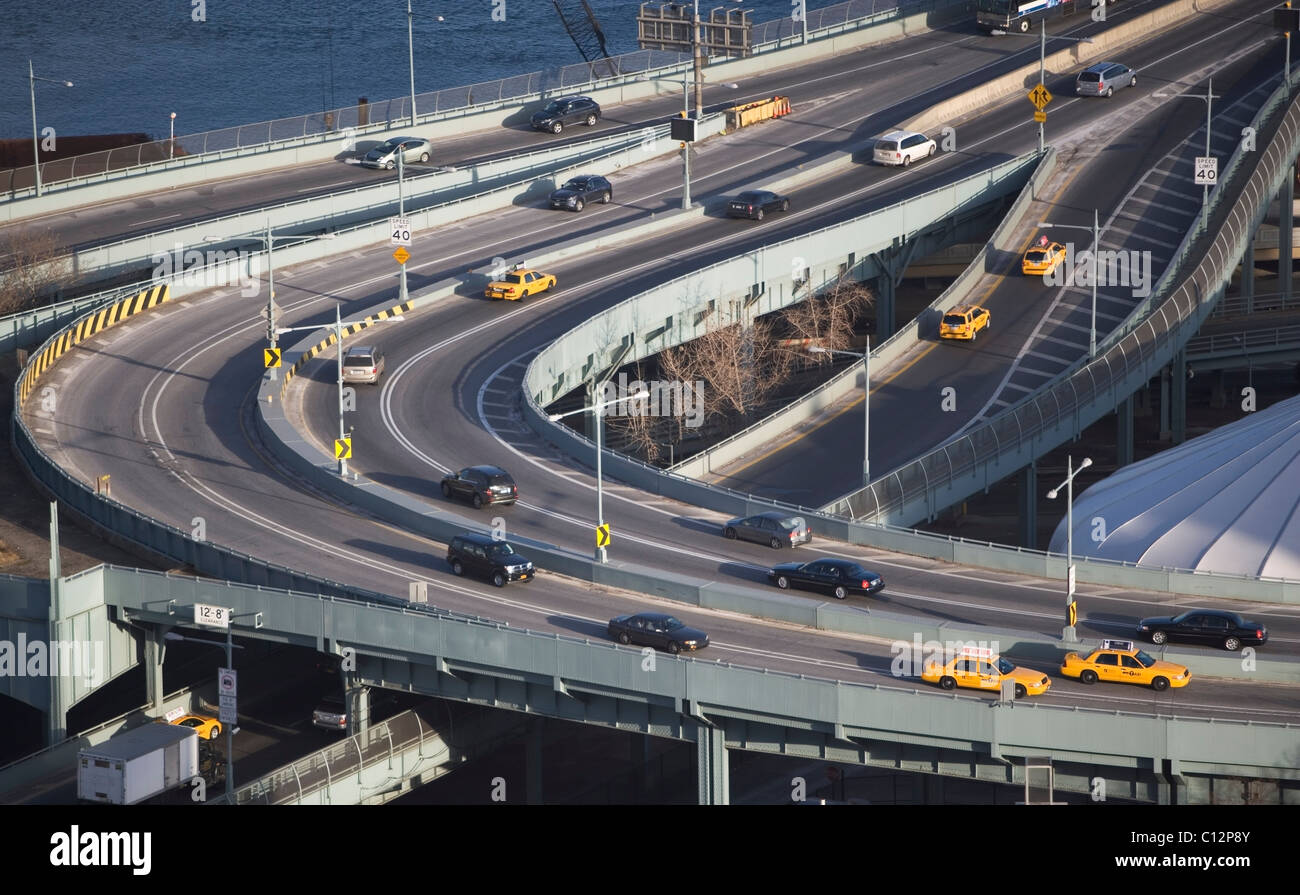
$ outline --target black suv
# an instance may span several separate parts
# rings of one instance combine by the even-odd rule
[[[583,175],[572,178],[550,194],[550,204],[552,208],[565,208],[580,213],[587,202],[596,201],[607,203],[612,200],[612,186],[606,178],[598,175]]]
[[[441,481],[441,491],[445,498],[457,497],[470,500],[476,509],[486,504],[502,504],[513,505],[517,499],[517,488],[515,482],[508,472],[498,467],[487,465],[480,465],[466,468],[446,476]]]
[[[447,561],[453,573],[460,576],[469,572],[489,580],[497,587],[504,587],[508,581],[528,581],[536,577],[533,563],[521,554],[517,553],[509,543],[503,540],[497,540],[485,535],[467,533],[453,537],[448,546]]]
[[[582,123],[588,126],[595,126],[601,115],[600,105],[590,98],[585,96],[574,96],[554,99],[545,108],[531,115],[531,126],[535,129],[547,131],[557,134],[561,133],[565,126]]]

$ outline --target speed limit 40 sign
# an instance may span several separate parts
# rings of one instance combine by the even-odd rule
[[[409,219],[405,218],[389,218],[390,240],[392,245],[408,247],[412,245],[410,223]]]
[[[1217,182],[1217,157],[1195,157],[1195,184],[1200,185],[1215,185]]]

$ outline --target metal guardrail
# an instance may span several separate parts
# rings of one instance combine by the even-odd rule
[[[1106,403],[1111,409],[1149,379],[1195,331],[1186,327],[1204,318],[1231,278],[1242,243],[1258,222],[1248,227],[1246,218],[1263,217],[1270,194],[1250,195],[1251,215],[1242,216],[1243,200],[1239,197],[1229,213],[1237,231],[1227,236],[1222,230],[1202,258],[1189,276],[1181,272],[1200,235],[1199,223],[1188,232],[1152,293],[1118,329],[1100,342],[1095,360],[1081,359],[1044,387],[986,422],[877,480],[826,505],[823,511],[860,520],[892,522],[912,516],[932,517],[940,508],[966,495],[957,493],[956,482],[977,479],[983,488],[1021,468],[1027,443],[1041,454],[1055,445],[1063,428],[1077,436],[1085,410]],[[1242,189],[1260,191],[1262,164],[1274,165],[1266,178],[1276,180],[1285,164],[1274,139],[1263,153],[1264,161]],[[1288,96],[1284,87],[1278,87],[1251,121],[1256,131]],[[1282,121],[1283,139],[1288,140],[1287,159],[1293,158],[1298,115],[1293,107]],[[1239,145],[1212,196],[1217,206],[1225,194],[1222,184],[1239,169],[1244,153]]]
[[[1300,310],[1300,292],[1287,296],[1280,292],[1271,292],[1263,293],[1257,292],[1252,296],[1234,296],[1221,298],[1211,315],[1215,318],[1231,317],[1282,311]]]
[[[1249,353],[1251,349],[1294,348],[1300,346],[1300,324],[1266,329],[1244,330],[1239,333],[1218,333],[1194,337],[1186,343],[1185,350],[1190,354],[1212,354],[1218,352],[1229,354]]]
[[[411,122],[409,95],[376,102],[202,132],[40,163],[42,187],[65,186],[149,168],[177,167],[218,161],[287,144],[325,141],[396,128]],[[595,90],[678,68],[689,61],[689,54],[655,50],[640,50],[610,58],[418,94],[415,98],[417,129],[433,119],[488,110],[507,102],[544,99],[548,95]],[[874,24],[882,17],[956,6],[966,0],[856,0],[807,12],[810,41]],[[756,54],[788,47],[791,37],[802,39],[803,25],[790,18],[754,25],[753,48]],[[18,199],[15,193],[34,193],[34,165],[0,171],[0,191]]]

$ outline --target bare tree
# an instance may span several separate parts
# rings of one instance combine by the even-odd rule
[[[705,416],[742,416],[755,410],[788,377],[788,363],[784,353],[777,350],[772,324],[764,320],[741,322],[711,321],[705,334],[689,342],[666,351],[661,356],[661,366],[668,377],[682,382],[703,383]]]
[[[9,314],[35,307],[56,292],[59,286],[71,277],[71,260],[51,232],[13,228],[0,235],[0,314]]]
[[[780,346],[789,356],[788,363],[803,368],[831,362],[834,355],[807,351],[810,345],[836,350],[845,350],[851,345],[855,320],[875,301],[872,292],[860,283],[843,277],[833,287],[785,309],[781,317],[790,335]]]

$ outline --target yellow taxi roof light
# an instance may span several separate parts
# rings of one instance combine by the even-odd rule
[[[1134,642],[1129,640],[1122,640],[1104,639],[1101,643],[1101,649],[1126,650],[1130,651],[1134,649]]]

